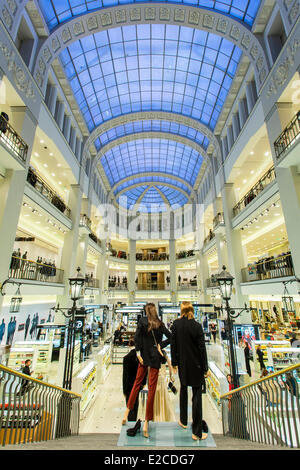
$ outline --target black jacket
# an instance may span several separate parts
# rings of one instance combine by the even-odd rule
[[[178,366],[179,377],[182,385],[195,387],[202,386],[202,389],[205,390],[205,381],[204,374],[206,374],[208,370],[207,356],[203,329],[200,323],[199,323],[193,319],[189,320],[184,317],[174,321],[172,328],[171,349],[172,366]]]
[[[162,322],[160,327],[149,332],[148,331],[148,321],[147,317],[142,317],[139,322],[137,328],[134,339],[136,352],[140,352],[142,358],[145,366],[148,366],[159,370],[161,365],[160,360],[160,355],[157,350],[153,336],[152,331],[153,331],[156,341],[161,347],[161,349],[165,348],[166,346],[170,344],[171,336],[170,332]],[[166,336],[167,339],[163,341],[163,336]]]
[[[123,358],[123,393],[125,396],[129,396],[136,378],[137,371],[139,362],[137,358],[136,351],[137,350],[133,349]],[[146,383],[147,375],[146,374],[143,384],[144,386]]]

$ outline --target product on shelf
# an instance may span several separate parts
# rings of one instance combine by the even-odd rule
[[[81,412],[81,416],[82,418],[95,397],[95,393],[97,385],[96,374],[96,363],[92,361],[87,364],[84,368],[73,380],[73,388],[72,386],[73,391],[81,396],[80,408]]]
[[[275,371],[286,368],[300,363],[300,348],[268,348],[267,351],[268,361],[268,365],[274,368],[274,372]]]
[[[207,389],[210,396],[212,400],[218,411],[220,411],[220,396],[228,392],[228,385],[226,377],[222,371],[218,368],[214,362],[209,362],[208,364],[210,373],[206,380]]]

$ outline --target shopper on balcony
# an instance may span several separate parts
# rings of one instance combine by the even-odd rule
[[[179,425],[186,429],[188,422],[188,386],[192,387],[193,394],[192,403],[192,440],[203,440],[207,438],[207,433],[203,432],[202,417],[202,393],[205,392],[205,379],[208,374],[208,366],[204,335],[202,325],[195,320],[194,315],[194,308],[190,302],[182,302],[181,307],[181,314],[180,318],[174,321],[172,329],[171,350],[172,365],[175,372],[178,370],[180,382],[180,418]]]
[[[127,408],[121,424],[126,424],[130,411],[134,409],[136,399],[149,367],[148,378],[148,394],[146,408],[146,413],[143,431],[144,437],[149,437],[148,429],[149,421],[153,421],[153,407],[159,372],[164,356],[161,350],[170,343],[171,334],[159,318],[157,312],[155,305],[151,302],[145,306],[146,317],[142,317],[139,322],[135,335],[135,343],[137,355],[139,363],[136,379],[127,404]],[[167,339],[163,341],[163,336],[166,336]]]

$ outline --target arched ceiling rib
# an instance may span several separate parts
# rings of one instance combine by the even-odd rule
[[[101,171],[112,188],[128,177],[128,185],[115,195],[119,198],[123,193],[142,201],[163,200],[169,188],[168,176],[179,177],[193,186],[198,183],[208,161],[207,148],[211,144],[219,155],[219,146],[213,133],[222,110],[243,53],[247,55],[254,68],[258,89],[262,84],[268,71],[268,61],[258,40],[250,31],[259,6],[256,0],[246,2],[224,1],[206,2],[199,0],[198,7],[179,4],[149,2],[143,3],[128,2],[125,6],[111,3],[105,10],[94,6],[103,6],[101,2],[88,2],[83,0],[41,2],[52,32],[39,51],[34,72],[35,79],[44,93],[46,80],[52,61],[59,55],[66,75],[90,132],[83,153],[83,165],[93,143],[99,154],[92,160],[92,173],[101,157]],[[164,173],[165,179],[163,187],[145,184],[145,176],[150,173]],[[191,120],[198,133],[196,138],[192,130],[177,128],[171,124],[183,118]],[[146,113],[173,117],[164,121],[160,117],[156,123],[148,117],[147,123],[136,120]],[[183,201],[178,186],[169,197]],[[143,174],[140,184],[132,185],[136,174]],[[199,132],[199,124],[205,131],[202,136]],[[52,4],[56,8],[48,16]]]

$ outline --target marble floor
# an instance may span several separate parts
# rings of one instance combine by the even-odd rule
[[[121,429],[121,423],[125,408],[125,401],[122,390],[122,365],[116,364],[111,366],[109,374],[104,384],[99,385],[96,394],[94,401],[87,412],[85,417],[81,420],[80,427],[80,433],[120,433]],[[219,414],[207,393],[203,397],[203,417],[207,423],[212,434],[222,434],[222,425],[221,418]],[[207,346],[208,356],[209,360],[213,360],[221,369],[223,359],[222,355],[223,349],[219,344],[211,344]],[[169,392],[170,400],[172,401],[176,419],[179,419],[179,394],[175,395]],[[139,417],[143,420],[144,412],[143,406],[139,406]],[[179,382],[177,377],[175,384],[179,390]]]

